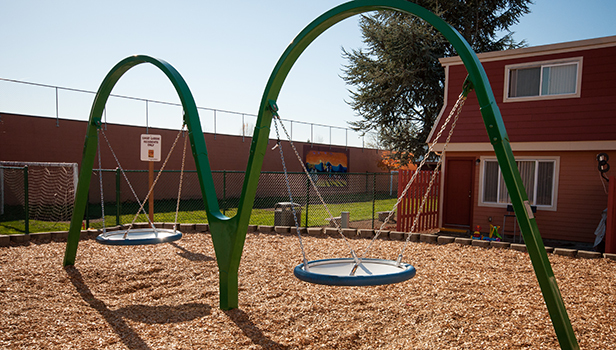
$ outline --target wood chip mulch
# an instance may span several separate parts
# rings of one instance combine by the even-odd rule
[[[527,254],[513,250],[480,248],[455,244],[441,245],[409,243],[403,259],[418,268],[416,277],[404,283],[372,287],[334,287],[309,284],[295,279],[292,270],[301,260],[297,236],[251,233],[247,237],[240,269],[240,308],[222,312],[218,306],[218,273],[211,238],[206,234],[185,235],[181,241],[155,246],[113,247],[100,245],[91,240],[80,242],[76,266],[64,269],[62,265],[65,243],[57,242],[0,248],[0,348],[5,349],[558,349],[559,345]],[[579,259],[550,255],[550,259],[581,349],[616,349],[616,261],[605,259]],[[303,237],[309,260],[348,256],[345,244],[339,238]],[[395,259],[404,243],[384,240],[375,242],[372,257]],[[350,240],[361,254],[368,240]]]

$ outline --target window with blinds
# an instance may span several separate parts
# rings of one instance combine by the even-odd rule
[[[557,171],[557,160],[553,159],[525,159],[516,161],[523,183],[528,195],[530,204],[546,208],[555,208],[555,195]],[[496,159],[486,159],[483,163],[482,190],[481,203],[489,205],[503,205],[511,204],[510,198],[500,168]]]
[[[581,96],[579,91],[581,76],[581,57],[570,61],[546,62],[533,64],[515,65],[510,65],[505,67],[506,73],[506,90],[505,101],[515,101],[532,99],[577,97]]]

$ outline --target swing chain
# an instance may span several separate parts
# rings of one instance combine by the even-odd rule
[[[185,124],[183,124],[174,141],[169,152],[166,157],[159,171],[143,202],[142,201],[141,206],[137,213],[134,217],[132,221],[124,235],[124,238],[126,238],[130,230],[133,226],[139,214],[142,210],[145,212],[143,208],[146,203],[153,192],[153,190],[162,174],[165,167],[183,131]],[[155,232],[157,232],[154,224],[150,221],[148,216],[148,221],[150,222],[151,226]]]
[[[464,85],[462,93],[459,96],[451,111],[438,132],[433,143],[429,145],[428,149],[422,158],[417,169],[422,169],[430,153],[434,152],[434,148],[453,116],[455,115],[454,121],[452,125],[442,153],[444,155],[463,105],[464,105],[468,93],[472,88],[472,84],[467,80]],[[406,195],[411,186],[414,182],[419,172],[420,171],[416,170],[393,206],[388,215],[383,221],[380,227],[375,234],[364,253],[359,260],[360,262],[364,259],[374,243],[381,233],[386,224],[387,224],[397,209],[399,204]],[[414,229],[422,212],[429,193],[431,189],[442,160],[441,156],[423,199],[410,231],[407,235],[403,248],[396,260],[396,265],[400,267],[404,252]]]
[[[335,220],[325,201],[324,200],[313,179],[310,175],[295,146],[278,113],[278,108],[274,100],[269,100],[269,108],[273,115],[275,123],[276,128],[277,128],[276,118],[280,121],[280,125],[302,167],[303,170],[310,182],[320,200],[323,205],[329,216],[330,222],[333,222],[338,232],[342,237],[354,261],[359,264],[360,260],[358,260],[357,256],[354,250],[351,246],[346,236],[342,232],[339,224],[337,220]],[[276,129],[277,133],[279,131]],[[290,186],[288,185],[290,191]],[[284,160],[283,163],[284,166]]]
[[[288,173],[281,144],[277,120],[280,117],[275,114],[273,119],[277,138],[276,146],[271,149],[273,150],[278,147],[280,155],[284,173],[287,189],[291,204],[291,207],[297,234],[299,239],[300,248],[302,253],[303,261],[306,272],[309,270],[308,262],[306,256],[298,220],[293,199],[292,192],[288,176]]]
[[[425,160],[434,147],[437,143],[445,129],[446,125],[450,123],[451,117],[455,114],[439,160],[430,180],[427,191],[425,192],[420,206],[416,214],[410,231],[406,238],[405,243],[397,260],[398,264],[400,264],[403,255],[410,240],[410,235],[415,229],[422,213],[429,194],[430,193],[437,174],[439,174],[443,159],[452,136],[463,106],[466,101],[468,92],[465,85],[465,90],[461,93],[459,97],[436,137],[434,142],[428,147],[430,148],[422,160],[418,169],[421,169],[425,163]],[[410,186],[407,185],[403,194],[400,198],[403,198]],[[416,171],[409,183],[411,183],[419,171]]]
[[[101,155],[100,144],[100,138],[97,138],[98,161],[98,165],[99,185],[100,189],[101,207],[101,211],[103,230],[103,235],[107,234],[106,233],[105,211],[104,204],[103,182],[102,177]]]
[[[143,210],[143,206],[139,198],[131,184],[112,147],[104,131],[105,130],[101,128],[99,130],[101,134],[104,138],[116,162],[116,163],[129,187],[135,199],[140,206],[140,211]],[[147,215],[144,210],[144,214],[145,214],[148,221],[152,226],[153,227],[154,225],[149,221],[149,217]]]
[[[146,197],[142,203],[131,184],[114,151],[103,129],[99,129],[99,131],[103,136],[118,166],[132,193],[140,207],[128,228],[123,234],[124,240],[126,238],[140,213],[141,213],[142,211],[156,235],[157,234],[157,230],[154,224],[150,221],[149,217],[145,211],[144,206],[152,192],[169,159],[171,154],[175,147],[180,136],[184,130],[185,122],[177,135],[171,148],[161,168]],[[185,139],[184,148],[184,154],[182,163],[182,167],[179,192],[181,190],[185,155],[186,143]],[[176,208],[176,219],[174,225],[174,231],[176,230],[179,205],[179,197],[178,200],[178,204]],[[99,170],[101,169],[100,162],[100,146],[99,149]],[[102,194],[102,183],[101,186],[101,200],[104,202]],[[103,226],[104,224],[104,213],[103,211]]]
[[[179,211],[181,194],[183,181],[185,164],[186,149],[187,145],[187,141],[190,135],[184,134],[184,140],[182,160],[181,168],[180,173],[180,179],[179,183],[178,196],[176,208],[174,224],[174,232],[177,231],[178,227],[178,215]],[[183,130],[186,125],[185,121],[182,126],[181,131],[183,131]]]

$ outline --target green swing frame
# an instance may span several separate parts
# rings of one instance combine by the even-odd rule
[[[70,227],[63,265],[74,265],[77,251],[98,138],[97,129],[101,127],[101,118],[107,100],[113,88],[121,76],[132,67],[142,63],[150,63],[157,67],[169,78],[180,98],[184,111],[184,119],[187,125],[193,155],[196,165],[219,270],[220,309],[238,308],[238,271],[248,226],[262,165],[268,142],[273,112],[270,108],[271,103],[276,101],[287,75],[303,51],[321,34],[335,24],[347,18],[370,11],[391,10],[403,12],[417,16],[434,26],[455,48],[467,70],[469,80],[476,94],[485,126],[502,172],[530,258],[559,342],[562,349],[579,349],[570,321],[525,191],[514,157],[501,115],[484,69],[476,55],[461,34],[433,13],[413,3],[403,0],[355,0],[337,6],[317,18],[300,32],[283,53],[270,76],[261,99],[242,191],[236,216],[229,218],[222,214],[219,209],[206,147],[195,102],[185,81],[171,65],[164,61],[147,56],[132,56],[121,61],[107,74],[98,91],[91,110],[85,141],[73,215]],[[264,40],[264,50],[268,42]]]

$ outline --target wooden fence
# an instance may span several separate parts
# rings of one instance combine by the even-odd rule
[[[410,232],[425,195],[429,188],[429,185],[434,171],[419,171],[413,183],[402,200],[399,204],[397,210],[397,225],[396,230],[403,232]],[[431,187],[423,209],[417,220],[418,220],[413,231],[420,232],[436,228],[438,228],[438,217],[440,182],[440,177],[438,173]],[[398,197],[401,197],[403,191],[415,172],[416,171],[400,170],[398,174]]]

